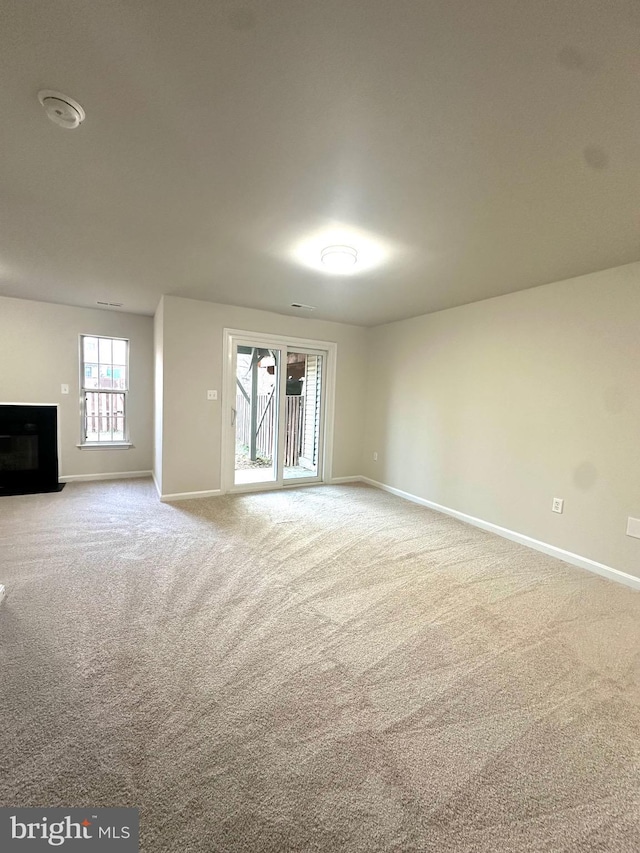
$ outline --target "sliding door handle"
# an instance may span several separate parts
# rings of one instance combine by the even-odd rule
[[[232,407],[231,410],[232,413],[231,418],[231,425],[234,426],[235,424],[237,414],[237,410],[236,409]]]

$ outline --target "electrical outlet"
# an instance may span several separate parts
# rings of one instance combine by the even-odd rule
[[[564,499],[558,498],[554,498],[552,505],[552,511],[558,513],[562,513],[563,509]]]
[[[69,393],[69,385],[67,384],[61,384],[61,394],[66,395],[70,394]]]
[[[378,454],[377,452],[373,452],[373,461],[378,461]]]
[[[218,397],[217,390],[208,390],[207,393],[207,399],[211,401],[213,400],[217,400]]]

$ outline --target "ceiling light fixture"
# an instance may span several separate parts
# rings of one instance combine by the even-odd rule
[[[321,273],[326,277],[358,277],[383,265],[394,255],[397,249],[381,237],[349,224],[334,220],[327,220],[317,223],[316,229],[301,234],[296,242],[292,242],[286,252],[290,261]],[[277,253],[280,257],[283,249],[277,249]]]
[[[67,129],[75,129],[85,120],[85,112],[81,105],[73,99],[61,93],[50,90],[41,90],[38,94],[38,99],[40,103],[44,108],[49,119],[61,127]]]
[[[334,245],[324,248],[321,252],[321,260],[324,265],[334,271],[348,270],[356,264],[358,255],[357,250],[349,246],[343,245]]]

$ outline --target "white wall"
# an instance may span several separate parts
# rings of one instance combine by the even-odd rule
[[[119,312],[87,309],[4,297],[0,297],[0,402],[58,403],[61,455],[59,461],[60,476],[112,473],[151,470],[152,462],[153,328],[153,318]],[[135,447],[128,449],[81,450],[77,446],[80,436],[79,359],[79,334],[91,334],[129,338],[130,342],[130,387],[128,411],[131,439]],[[61,395],[61,383],[70,385],[70,395]]]
[[[153,474],[157,488],[162,494],[162,472],[164,401],[164,342],[163,338],[164,316],[164,296],[157,307],[154,319],[154,430],[153,453]]]
[[[221,400],[212,403],[205,398],[207,389],[222,389],[223,361],[223,329],[228,328],[336,342],[338,346],[336,386],[334,446],[332,473],[334,477],[359,475],[361,468],[361,445],[363,425],[366,331],[360,327],[275,314],[268,312],[175,297],[165,296],[163,300],[163,379],[164,411],[162,441],[162,494],[171,494],[219,489],[221,476]]]
[[[363,472],[366,476],[431,501],[499,525],[640,577],[640,540],[625,536],[627,516],[640,517],[640,264],[635,264],[368,330],[369,363],[367,423]],[[553,496],[565,498],[564,514],[550,512]],[[380,455],[377,464],[371,459],[374,450]]]

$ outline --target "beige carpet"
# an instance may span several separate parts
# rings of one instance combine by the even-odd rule
[[[140,807],[144,851],[244,851],[438,851],[534,851],[640,851],[640,594],[384,493],[360,486],[325,487],[161,505],[149,481],[132,481],[70,485],[60,494],[0,498],[0,578],[9,592],[0,610],[0,802],[4,805],[128,805]]]

